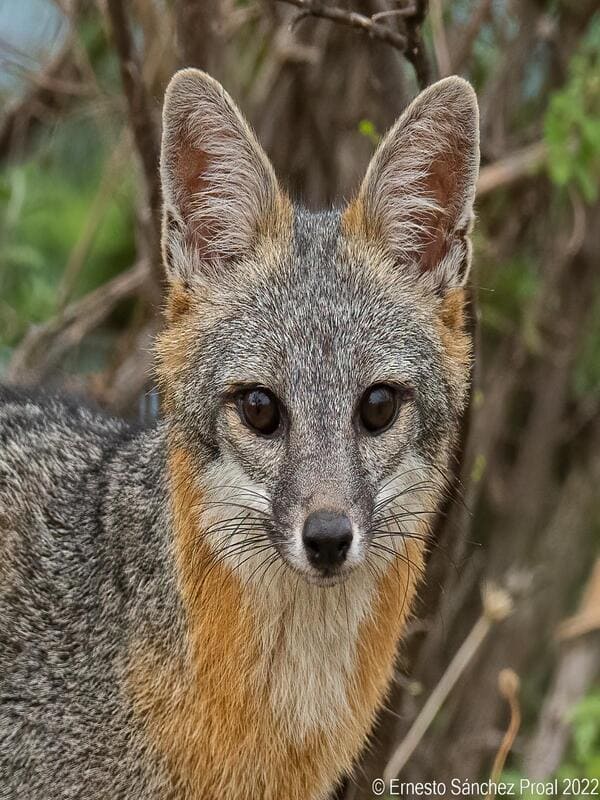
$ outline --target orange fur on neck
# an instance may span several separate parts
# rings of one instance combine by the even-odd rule
[[[356,666],[347,683],[348,706],[342,710],[335,730],[314,731],[300,742],[290,740],[269,702],[269,679],[257,680],[255,666],[261,657],[259,626],[265,623],[248,587],[210,551],[199,530],[198,513],[203,498],[193,483],[191,458],[183,449],[173,449],[170,454],[175,561],[186,622],[186,642],[178,654],[167,653],[160,643],[138,643],[129,662],[129,687],[136,711],[143,720],[153,747],[162,755],[176,788],[171,796],[180,800],[309,800],[325,797],[343,771],[349,770],[365,740],[392,674],[396,646],[410,607],[423,554],[413,541],[409,544],[415,569],[408,571],[398,559],[380,579],[370,612],[361,624],[356,645]]]

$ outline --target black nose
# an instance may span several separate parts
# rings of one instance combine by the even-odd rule
[[[305,521],[303,531],[303,541],[309,562],[315,567],[325,571],[340,566],[345,560],[352,541],[352,525],[350,520],[346,515],[328,511],[317,511],[310,514]]]

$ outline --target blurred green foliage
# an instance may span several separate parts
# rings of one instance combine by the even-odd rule
[[[566,85],[552,96],[545,119],[544,133],[549,152],[548,169],[552,180],[559,186],[574,185],[579,189],[587,202],[591,203],[598,198],[600,191],[600,13],[598,13],[582,41],[578,52],[573,58],[569,67],[569,77]]]
[[[0,251],[0,345],[12,345],[21,337],[29,323],[42,321],[57,312],[57,288],[66,264],[87,223],[107,154],[107,148],[96,127],[89,121],[79,119],[66,122],[53,134],[22,164],[6,167],[0,174],[0,233],[2,244]],[[129,170],[125,170],[113,195],[102,209],[83,268],[76,277],[74,297],[95,288],[131,264],[135,253],[133,233],[133,181]]]
[[[377,130],[375,124],[370,119],[364,119],[359,122],[358,130],[360,134],[368,139],[375,148],[378,145],[381,139],[381,134]]]
[[[573,723],[573,742],[570,758],[561,770],[561,776],[568,777],[577,777],[600,778],[600,688],[587,696],[574,709],[571,716]]]
[[[80,17],[79,41],[96,82],[101,87],[105,100],[79,102],[56,122],[39,129],[24,156],[15,163],[5,162],[0,168],[0,363],[6,362],[14,345],[23,337],[29,326],[50,319],[60,310],[59,288],[65,280],[65,270],[82,239],[89,236],[89,247],[84,248],[83,268],[77,269],[66,299],[71,300],[99,286],[132,264],[135,258],[134,193],[135,189],[134,156],[126,153],[115,178],[109,182],[107,197],[98,203],[98,197],[123,129],[123,118],[110,99],[121,95],[118,65],[96,10],[90,9]]]
[[[559,793],[551,796],[557,798],[588,798],[598,794],[585,783],[580,787],[578,781],[585,780],[594,781],[600,779],[600,689],[595,689],[575,706],[570,715],[572,723],[572,739],[568,754],[556,775],[543,782],[555,781]],[[503,774],[501,780],[519,787],[524,776],[516,770],[506,770]],[[541,796],[539,792],[516,793],[525,800],[532,800]],[[550,797],[549,792],[542,796]]]

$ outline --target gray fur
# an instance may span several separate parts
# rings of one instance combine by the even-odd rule
[[[65,798],[159,798],[166,793],[152,789],[162,772],[160,764],[143,753],[147,745],[139,733],[121,688],[127,650],[134,633],[177,643],[182,615],[171,569],[168,505],[166,501],[164,425],[149,431],[136,431],[121,423],[52,397],[32,397],[7,389],[0,389],[0,776],[0,798],[38,800]]]

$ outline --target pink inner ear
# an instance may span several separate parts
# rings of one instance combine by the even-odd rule
[[[202,194],[209,189],[209,183],[205,177],[209,167],[210,160],[206,151],[192,146],[187,139],[178,149],[176,162],[174,170],[180,190],[180,206],[182,215],[186,223],[186,233],[192,239],[190,243],[201,252],[203,258],[210,258],[210,242],[214,241],[218,231],[217,222],[204,214],[194,217],[194,210],[200,205]]]
[[[189,201],[192,196],[202,191],[206,186],[206,182],[204,176],[207,170],[209,162],[209,158],[205,151],[193,147],[187,141],[178,149],[178,156],[175,171],[183,190],[182,197],[183,202]]]
[[[452,148],[440,158],[435,160],[431,164],[425,187],[425,194],[434,200],[440,208],[440,212],[432,211],[425,211],[420,215],[419,224],[423,226],[426,239],[417,257],[423,271],[431,270],[443,259],[447,252],[456,229],[461,211],[459,199],[465,190],[460,177],[461,159],[456,149]]]

